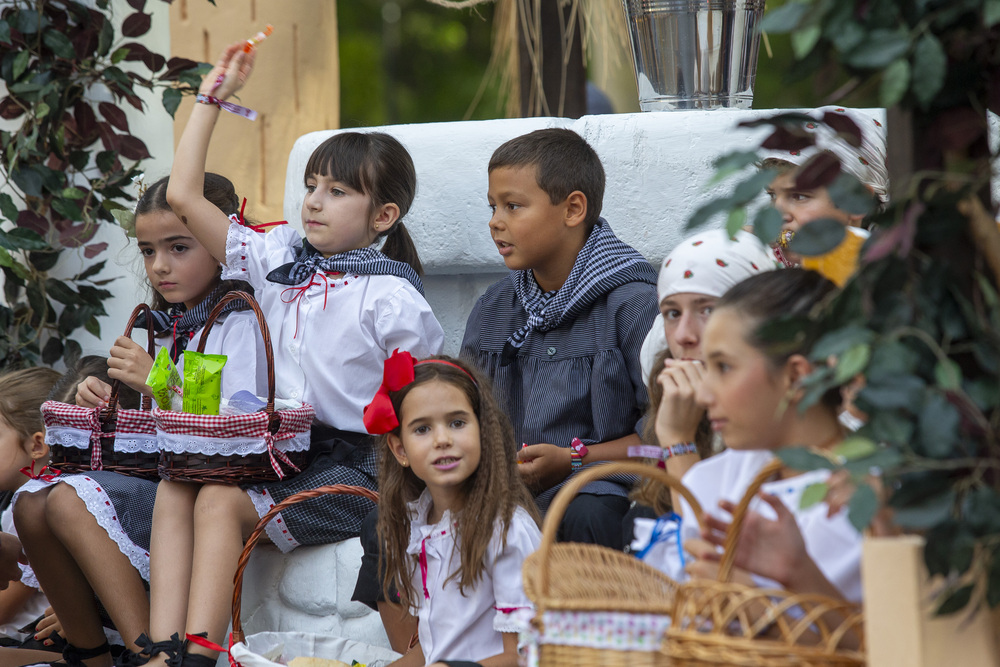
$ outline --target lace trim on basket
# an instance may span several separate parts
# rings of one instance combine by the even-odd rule
[[[158,443],[161,450],[165,450],[175,453],[194,453],[206,455],[219,455],[228,456],[237,455],[264,454],[268,451],[264,438],[229,439],[223,440],[201,436],[173,434],[169,434],[161,431],[158,435]],[[287,439],[275,441],[275,448],[287,452],[295,452],[308,450],[310,445],[310,433],[306,432]]]
[[[222,279],[241,279],[246,280],[248,264],[246,258],[246,242],[249,235],[254,232],[239,224],[237,220],[230,219],[234,224],[230,224],[227,231],[225,254],[225,265],[223,269]]]
[[[283,553],[289,553],[300,545],[288,529],[282,514],[278,513],[265,527],[265,531],[269,539]],[[272,497],[265,487],[258,491],[248,489],[247,491],[254,505],[259,517],[263,517],[275,504]]]
[[[142,433],[126,433],[118,432],[115,437],[114,448],[115,452],[130,453],[135,453],[140,452],[150,454],[155,454],[159,452],[159,444],[156,436]]]
[[[133,543],[119,521],[115,508],[107,494],[96,480],[85,475],[74,475],[64,477],[58,480],[67,484],[73,488],[100,525],[140,574],[145,581],[149,582],[149,554],[146,550]]]
[[[542,616],[543,633],[539,633],[533,623],[526,630],[529,645],[554,644],[602,649],[644,651],[656,651],[660,649],[664,635],[670,626],[670,617],[662,615],[625,613],[627,612],[546,611]]]
[[[45,442],[50,446],[55,445],[86,450],[90,448],[90,443],[91,431],[59,426],[48,426],[45,430]]]

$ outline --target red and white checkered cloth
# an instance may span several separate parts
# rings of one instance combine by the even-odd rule
[[[108,418],[102,419],[102,408],[87,408],[71,404],[54,401],[47,401],[40,407],[46,429],[46,443],[51,445],[91,450],[91,469],[103,470],[102,449],[108,439],[115,439],[115,451],[140,451],[148,453],[156,452],[156,425],[150,410],[117,409],[115,431],[104,432],[102,428]],[[127,449],[119,449],[116,434],[125,435],[132,445]]]

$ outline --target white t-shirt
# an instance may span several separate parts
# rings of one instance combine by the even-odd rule
[[[432,501],[426,489],[417,501],[408,503],[411,515],[411,533],[407,553],[416,557],[417,561],[411,574],[418,605],[418,630],[420,645],[427,664],[442,660],[462,660],[477,661],[503,652],[502,633],[515,633],[523,629],[520,620],[532,606],[524,592],[521,571],[525,558],[539,547],[541,536],[539,529],[527,511],[519,507],[514,512],[507,532],[505,548],[501,550],[502,539],[498,522],[485,556],[486,567],[474,588],[466,588],[464,595],[460,592],[458,577],[447,579],[462,565],[452,514],[448,510],[434,526],[425,524]],[[422,577],[421,554],[425,554],[426,580]],[[429,598],[424,596],[425,585]]]
[[[761,490],[782,500],[795,517],[804,539],[807,552],[830,582],[851,602],[860,602],[862,597],[861,574],[861,556],[862,536],[848,521],[846,508],[827,519],[828,507],[823,501],[803,510],[799,506],[803,491],[811,484],[827,481],[829,470],[816,470],[790,478],[764,483]],[[716,456],[696,463],[684,476],[682,481],[702,505],[702,510],[727,521],[731,517],[717,506],[721,499],[738,503],[759,471],[774,458],[772,452],[759,450],[749,451],[727,450]],[[667,543],[663,549],[653,550],[645,561],[681,581],[685,577],[674,545]],[[681,500],[681,542],[699,537],[699,529],[688,502]],[[758,497],[751,502],[750,509],[769,519],[776,519],[773,509]],[[755,576],[759,586],[780,587],[777,583]],[[640,521],[648,522],[642,534],[648,534],[652,520],[637,520],[637,536]],[[663,555],[657,560],[654,551]]]
[[[301,242],[295,231],[284,226],[262,235],[234,222],[229,228],[223,279],[242,279],[250,283],[269,323],[275,357],[277,396],[313,404],[318,419],[338,429],[364,433],[363,411],[381,385],[384,362],[396,348],[420,358],[439,353],[444,343],[444,333],[425,298],[407,280],[387,275],[327,277],[318,272],[312,280],[293,287],[265,280],[270,271],[294,260],[294,246]]]
[[[23,640],[27,638],[27,633],[18,632],[19,629],[31,623],[41,616],[49,605],[46,597],[40,590],[36,590],[7,624],[0,625],[0,636]],[[12,514],[13,503],[0,514],[0,531],[17,536]],[[31,574],[28,579],[21,582],[30,587],[37,588],[37,582]],[[19,564],[23,573],[27,566]]]

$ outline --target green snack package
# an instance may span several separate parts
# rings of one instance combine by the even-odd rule
[[[177,410],[179,406],[174,405],[174,398],[179,396],[182,381],[177,368],[171,359],[167,348],[162,346],[156,357],[146,380],[146,384],[151,388],[156,405],[164,410]]]
[[[227,355],[208,354],[184,350],[183,412],[200,415],[218,415],[221,399],[221,387],[222,371],[227,361]]]

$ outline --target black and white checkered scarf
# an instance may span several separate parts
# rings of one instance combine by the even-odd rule
[[[295,261],[283,265],[271,271],[267,276],[267,280],[276,283],[288,285],[296,285],[305,281],[318,272],[333,272],[352,273],[360,275],[391,275],[407,280],[423,295],[424,291],[422,283],[415,270],[408,264],[391,259],[378,250],[371,248],[354,249],[325,258],[307,240],[303,240],[302,245],[295,248]]]
[[[174,304],[166,311],[152,310],[153,330],[155,335],[160,336],[170,333],[172,337],[170,352],[171,359],[176,363],[192,338],[204,325],[212,309],[229,291],[226,286],[220,285],[201,302],[189,310],[182,304]],[[245,310],[250,307],[244,302],[236,299],[223,307],[222,313]],[[135,327],[144,329],[148,327],[144,312],[136,321]]]
[[[564,320],[571,319],[588,307],[600,296],[622,285],[632,282],[645,282],[656,286],[657,272],[637,251],[617,238],[606,221],[601,217],[592,230],[584,246],[579,253],[568,277],[560,290],[542,293],[530,270],[513,271],[509,276],[519,299],[528,316],[527,323],[512,334],[505,345],[503,354],[504,364],[511,362],[531,331],[546,332],[559,326]]]

